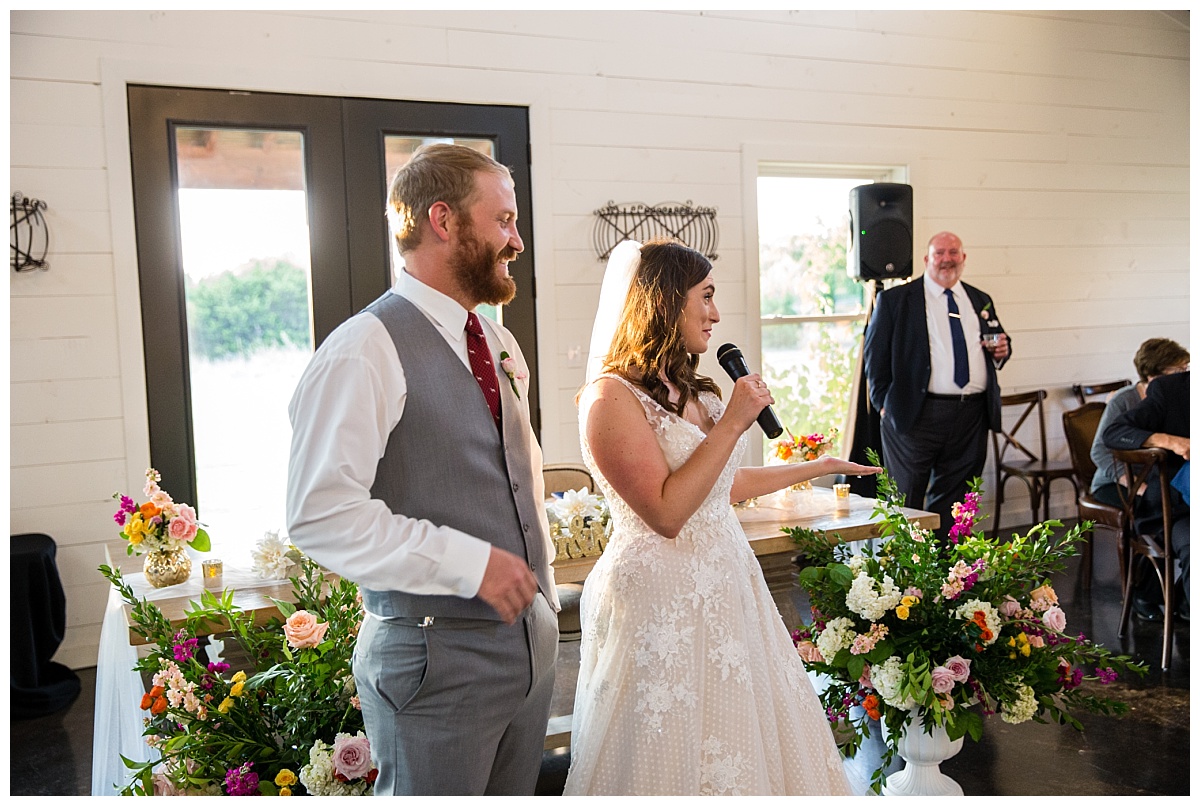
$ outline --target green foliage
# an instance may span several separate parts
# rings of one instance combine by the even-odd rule
[[[311,347],[308,280],[304,270],[281,258],[256,260],[237,272],[228,272],[198,281],[188,280],[186,292],[190,348],[193,354],[210,359],[219,359],[248,355],[262,348],[280,346]]]

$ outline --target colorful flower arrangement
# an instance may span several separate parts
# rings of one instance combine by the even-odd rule
[[[139,506],[130,496],[114,493],[112,498],[119,499],[119,508],[112,518],[122,528],[121,537],[127,541],[127,554],[145,554],[150,552],[173,551],[186,546],[199,551],[208,551],[212,547],[207,531],[200,527],[195,509],[187,504],[174,502],[169,494],[159,487],[160,475],[154,468],[146,470],[144,493],[149,500]]]
[[[787,438],[781,438],[774,443],[774,455],[776,459],[786,463],[795,463],[814,460],[826,454],[833,448],[838,432],[837,428],[831,428],[828,435],[818,433],[797,437],[787,430]]]
[[[1127,704],[1091,694],[1084,682],[1111,683],[1121,670],[1145,674],[1146,667],[1089,641],[1083,634],[1068,636],[1065,614],[1048,579],[1061,569],[1091,525],[1083,522],[1055,540],[1052,521],[1037,525],[1025,536],[996,542],[973,530],[978,515],[979,481],[975,480],[964,502],[954,508],[955,523],[944,545],[928,531],[911,524],[902,513],[903,500],[885,470],[878,480],[881,545],[859,551],[804,529],[788,529],[806,557],[798,582],[809,595],[813,620],[793,631],[793,639],[807,668],[831,679],[820,697],[845,755],[853,756],[874,724],[884,723],[885,754],[871,784],[878,792],[902,731],[919,711],[928,731],[941,725],[952,741],[965,735],[980,740],[984,716],[998,713],[1008,723],[1051,720],[1083,730],[1072,710],[1118,715],[1127,711]]]
[[[192,602],[183,626],[173,626],[153,603],[137,598],[115,568],[99,567],[132,608],[132,629],[149,641],[150,653],[135,668],[151,676],[152,688],[141,698],[146,742],[158,755],[145,763],[123,759],[133,776],[120,790],[121,794],[251,795],[370,795],[376,778],[352,672],[352,652],[364,613],[356,585],[346,580],[327,581],[319,566],[304,557],[292,581],[296,603],[276,601],[281,616],[256,627],[253,613],[242,613],[233,606],[233,592],[203,591],[199,604]],[[226,647],[235,643],[248,668],[236,669],[203,646],[198,635],[222,635]]]

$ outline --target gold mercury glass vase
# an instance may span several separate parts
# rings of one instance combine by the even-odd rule
[[[180,547],[176,549],[157,551],[150,551],[145,555],[144,566],[145,579],[155,588],[160,588],[182,583],[190,577],[192,562],[185,548]]]

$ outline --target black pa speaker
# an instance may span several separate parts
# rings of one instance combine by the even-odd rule
[[[869,281],[911,277],[913,269],[913,193],[911,185],[894,183],[876,183],[853,187],[849,197],[850,219],[850,246],[847,258],[847,272],[855,280]]]

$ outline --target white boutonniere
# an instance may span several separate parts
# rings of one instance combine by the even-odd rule
[[[980,312],[980,317],[985,320],[990,318],[989,308],[990,310],[992,303],[988,302],[983,308]]]
[[[515,359],[506,351],[500,352],[500,365],[502,370],[506,375],[510,381],[510,385],[515,395],[520,399],[520,391],[517,385],[518,380],[524,381],[528,377],[527,373],[519,368]]]

